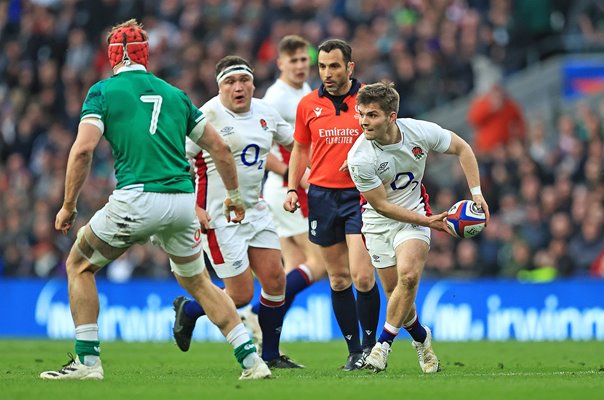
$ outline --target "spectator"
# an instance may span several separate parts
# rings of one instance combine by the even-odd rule
[[[524,117],[518,104],[508,95],[503,87],[499,84],[495,84],[484,94],[476,98],[471,104],[468,113],[468,119],[470,123],[475,129],[475,149],[481,155],[485,155],[491,152],[495,148],[506,144],[513,138],[525,139],[525,124]]]

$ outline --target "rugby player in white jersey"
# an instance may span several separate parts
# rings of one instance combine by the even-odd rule
[[[203,229],[202,241],[203,247],[217,274],[224,281],[226,292],[238,307],[246,306],[251,300],[254,292],[253,270],[262,287],[258,317],[263,336],[262,357],[270,368],[301,368],[286,356],[279,353],[279,342],[285,310],[285,273],[282,265],[279,239],[267,205],[260,195],[261,187],[265,172],[267,156],[274,141],[291,150],[293,141],[292,128],[274,109],[262,100],[253,98],[254,86],[252,68],[246,60],[237,56],[226,56],[217,63],[216,72],[219,94],[204,105],[201,110],[229,146],[236,162],[242,200],[246,206],[246,219],[240,224],[228,222],[219,216],[223,214],[223,200],[227,192],[213,161],[201,148],[191,141],[187,141],[187,155],[195,160],[197,180],[197,198],[196,211]],[[174,335],[179,348],[184,351],[188,350],[196,319],[206,313],[198,302],[179,296],[174,302],[176,317],[174,328]]]
[[[440,365],[431,345],[432,337],[429,328],[421,325],[414,302],[430,244],[430,229],[450,233],[445,222],[447,211],[433,216],[428,203],[428,197],[422,183],[427,155],[430,150],[458,156],[474,201],[486,213],[487,223],[489,217],[488,206],[481,193],[478,165],[471,147],[456,134],[433,123],[407,118],[397,119],[399,96],[391,83],[382,82],[366,86],[360,89],[357,99],[361,125],[364,134],[360,136],[348,154],[348,167],[356,186],[367,202],[364,206],[362,229],[373,264],[377,269],[388,298],[386,321],[382,332],[366,361],[367,367],[377,372],[385,369],[393,341],[402,326],[411,334],[422,372],[433,373],[439,371]]]
[[[298,188],[300,208],[293,213],[284,210],[281,200],[286,197],[288,187],[287,177],[290,152],[282,145],[274,142],[267,163],[268,174],[263,191],[263,196],[268,204],[280,238],[281,248],[286,274],[286,313],[297,294],[326,275],[325,267],[320,257],[319,248],[308,240],[308,209],[305,188]],[[287,35],[280,41],[277,65],[280,71],[280,76],[267,90],[263,100],[269,104],[293,127],[295,123],[297,105],[302,97],[312,91],[306,80],[310,72],[309,42],[297,35]],[[256,344],[260,345],[263,341],[257,320],[259,302],[241,312],[241,317],[247,327],[252,331]]]

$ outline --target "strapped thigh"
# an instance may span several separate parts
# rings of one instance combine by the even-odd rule
[[[89,241],[86,237],[85,230],[88,225],[86,225],[78,230],[76,240],[76,248],[81,256],[85,259],[90,263],[101,268],[110,263],[113,259],[106,258],[103,254],[92,246]]]

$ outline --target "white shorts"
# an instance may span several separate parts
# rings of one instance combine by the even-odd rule
[[[202,237],[203,249],[207,254],[218,277],[223,278],[233,277],[242,274],[249,266],[248,249],[251,247],[275,249],[280,250],[280,246],[279,237],[273,224],[269,214],[267,213],[266,217],[253,221],[240,224],[233,224],[208,230]]]
[[[283,207],[283,203],[287,194],[287,187],[283,186],[283,178],[274,173],[269,173],[263,189],[263,197],[269,206],[279,237],[290,237],[308,233],[308,219],[304,217],[300,208],[293,213],[286,211]]]
[[[430,246],[430,228],[396,221],[389,220],[378,224],[364,223],[362,229],[364,235],[367,248],[371,258],[372,263],[375,268],[384,268],[396,265],[396,254],[395,250],[397,246],[406,241],[412,239],[417,239],[425,241]]]
[[[195,213],[195,193],[154,193],[120,189],[113,192],[105,206],[94,214],[89,223],[92,230],[99,238],[113,247],[122,248],[147,242],[150,238],[169,254],[181,257],[192,256],[200,251],[201,237],[200,225]]]

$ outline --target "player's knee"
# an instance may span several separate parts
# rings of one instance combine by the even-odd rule
[[[251,302],[254,293],[253,288],[245,288],[237,288],[237,290],[227,290],[227,293],[234,303],[237,308],[243,307],[247,305]]]
[[[361,291],[366,292],[372,289],[375,284],[375,278],[373,274],[364,273],[360,273],[353,276],[353,281],[356,289]]]
[[[344,290],[348,288],[352,283],[352,279],[349,274],[343,273],[337,273],[331,274],[329,276],[330,285],[333,290],[338,291]]]
[[[268,293],[284,293],[285,291],[286,276],[284,270],[281,266],[277,266],[269,271],[265,271],[262,278],[261,283],[262,288]]]
[[[419,284],[420,279],[420,275],[413,271],[400,272],[398,278],[398,285],[405,289],[410,290],[416,288]]]

